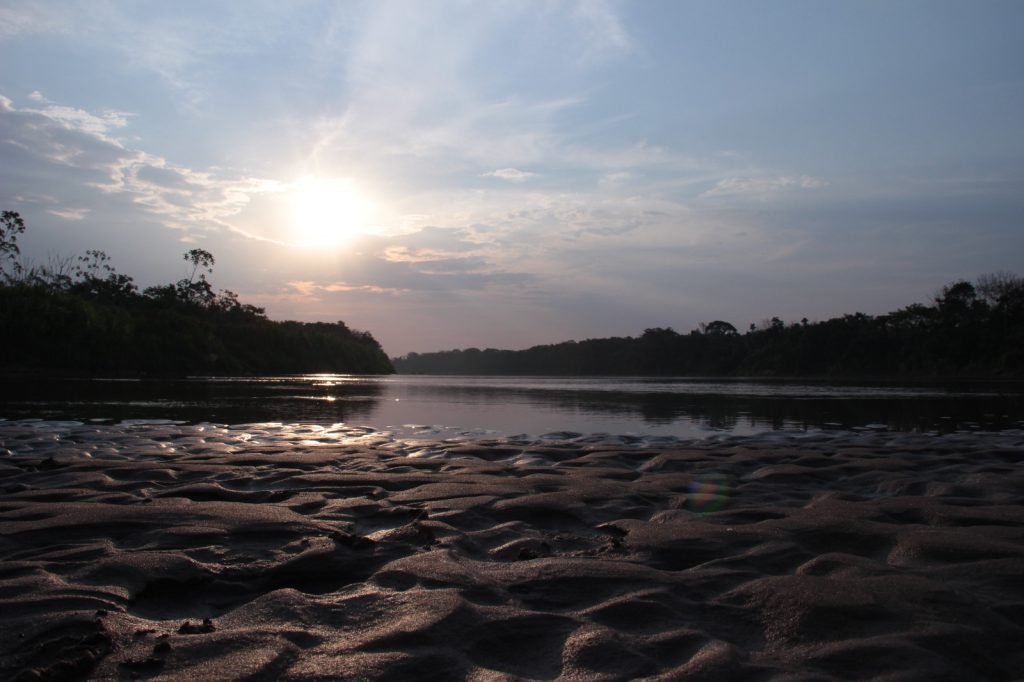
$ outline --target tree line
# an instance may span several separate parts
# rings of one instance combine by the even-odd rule
[[[54,258],[45,266],[27,266],[21,262],[17,240],[26,227],[18,212],[4,211],[0,220],[0,372],[19,373],[39,371],[123,375],[254,374],[333,372],[344,373],[391,373],[395,369],[371,333],[349,329],[345,323],[308,323],[268,320],[264,309],[242,302],[229,290],[216,291],[208,278],[216,260],[208,250],[193,248],[184,254],[187,275],[176,282],[148,287],[140,291],[132,278],[116,271],[104,251],[91,250],[78,257]]]
[[[776,316],[741,333],[733,324],[718,319],[684,334],[670,328],[648,328],[638,337],[601,338],[537,346],[519,351],[472,348],[429,353],[411,353],[391,360],[399,373],[437,374],[706,376],[1015,377],[1024,377],[1024,278],[1003,272],[978,277],[977,282],[957,281],[942,288],[929,304],[916,303],[884,315],[849,314],[818,322],[803,321],[787,324]]]

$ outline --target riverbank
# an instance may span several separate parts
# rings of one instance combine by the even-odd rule
[[[0,673],[18,680],[84,673],[99,679],[237,679],[255,675],[268,679],[618,679],[695,677],[699,679],[1012,679],[1024,675],[1018,644],[1024,636],[1024,433],[893,434],[889,432],[780,434],[633,445],[588,439],[403,441],[365,429],[254,425],[246,427],[140,422],[107,425],[49,422],[0,422]]]

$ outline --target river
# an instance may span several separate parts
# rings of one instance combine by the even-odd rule
[[[399,437],[558,437],[599,434],[644,438],[701,438],[716,434],[747,435],[770,431],[877,430],[908,432],[996,431],[1024,428],[1024,382],[938,382],[904,383],[789,380],[610,377],[503,377],[394,375],[386,376],[306,375],[262,377],[199,377],[179,380],[7,379],[0,383],[0,420],[40,419],[103,423],[146,420],[233,424],[274,422],[302,424],[342,424],[387,431]]]

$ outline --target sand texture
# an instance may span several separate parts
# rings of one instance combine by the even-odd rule
[[[332,680],[675,679],[714,680],[1012,680],[1024,674],[1024,434],[901,435],[880,433],[724,438],[653,448],[572,440],[537,443],[506,441],[403,443],[365,433],[342,437],[310,428],[153,424],[109,426],[6,422],[0,433],[0,679]]]

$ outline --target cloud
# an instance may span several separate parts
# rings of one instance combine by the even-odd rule
[[[210,83],[223,75],[221,65],[251,56],[261,49],[286,47],[299,27],[315,25],[325,11],[307,3],[297,12],[293,3],[281,3],[274,0],[249,0],[243,4],[225,3],[203,3],[189,8],[151,3],[78,2],[74,0],[49,0],[42,2],[27,0],[7,0],[0,9],[0,40],[20,36],[57,36],[89,59],[106,59],[111,68],[119,70],[119,74],[142,71],[150,81],[154,75],[178,92],[177,102],[180,107],[194,111],[199,103],[219,92]]]
[[[475,255],[510,271],[536,273],[550,266],[542,254],[558,242],[592,239],[622,245],[643,230],[681,239],[681,225],[700,190],[713,186],[705,196],[776,191],[794,180],[769,168],[759,186],[745,178],[752,164],[748,159],[716,152],[700,155],[675,147],[663,137],[648,140],[631,132],[618,110],[603,118],[618,134],[581,124],[601,98],[608,60],[628,55],[636,47],[614,2],[588,2],[548,5],[542,13],[530,4],[492,3],[467,12],[461,5],[446,5],[444,12],[431,5],[371,3],[350,48],[344,68],[346,100],[337,114],[318,119],[310,162],[319,168],[352,170],[389,187],[390,194],[375,198],[395,213],[383,232],[415,231],[433,224],[466,231],[466,241],[431,254],[393,248],[386,258],[411,262]],[[512,56],[529,65],[528,78],[535,78],[535,68],[557,74],[557,88],[537,89],[533,80],[515,80],[504,66]],[[509,40],[508,27],[526,23],[531,27],[529,44]],[[574,54],[566,61],[531,62],[535,54]],[[715,238],[691,226],[683,236],[686,241]],[[795,176],[796,188],[820,182],[809,176]],[[588,62],[587,56],[601,56],[602,64]],[[493,183],[480,185],[480,178],[495,178]]]
[[[87,208],[66,208],[64,209],[50,209],[46,212],[69,221],[82,221],[91,210]]]
[[[346,291],[415,292],[436,295],[464,292],[477,292],[494,287],[518,286],[530,281],[532,277],[525,273],[514,273],[486,267],[487,262],[477,259],[467,262],[463,259],[452,259],[448,261],[422,261],[418,262],[390,261],[382,258],[364,257],[346,264],[344,277],[325,280],[310,280],[319,290],[339,292]]]
[[[604,173],[600,178],[599,183],[602,188],[613,188],[622,186],[633,180],[634,174],[628,171],[613,171]]]
[[[69,31],[71,26],[67,18],[54,3],[11,2],[0,8],[0,37],[7,37],[22,34],[45,33],[65,33]]]
[[[493,106],[491,113],[500,112],[501,125],[532,139],[546,139],[532,151],[541,167],[564,168],[565,173],[544,173],[545,184],[562,182],[560,175],[584,177],[561,188],[521,182],[539,174],[520,165],[482,164],[507,158],[503,149],[432,148],[430,144],[444,138],[444,145],[464,145],[467,138],[501,137],[489,128],[495,121],[470,116],[413,152],[396,146],[379,154],[374,136],[347,138],[344,146],[325,148],[318,162],[326,169],[338,167],[341,158],[387,161],[387,169],[422,165],[475,169],[470,173],[443,172],[443,187],[408,185],[400,195],[373,197],[405,218],[376,235],[362,237],[337,255],[336,268],[304,273],[298,259],[275,270],[278,281],[310,282],[309,295],[323,302],[322,313],[352,297],[414,297],[508,295],[533,291],[538,305],[553,292],[610,291],[640,286],[635,270],[649,268],[655,257],[669,279],[679,264],[695,265],[745,260],[716,244],[732,233],[711,219],[694,216],[678,179],[717,173],[718,191],[817,186],[821,182],[809,176],[766,176],[759,185],[736,174],[720,175],[721,161],[705,162],[644,141],[593,147],[556,132],[559,107],[575,106],[565,100],[550,105],[510,100]],[[176,164],[117,137],[131,130],[131,118],[69,107],[36,97],[32,106],[18,107],[5,98],[0,101],[0,139],[18,140],[20,152],[46,177],[61,211],[90,210],[91,223],[104,218],[100,204],[116,198],[125,216],[139,210],[180,232],[180,237],[219,249],[209,237],[231,233],[279,244],[288,243],[287,214],[279,213],[292,183]],[[255,296],[235,282],[229,285],[257,302],[301,309],[300,289],[293,287],[276,299],[254,278]],[[500,191],[482,189],[471,180],[482,175],[511,183]],[[519,126],[514,112],[530,111],[541,131]],[[419,124],[411,121],[401,133],[414,137]],[[355,118],[347,134],[363,129],[364,121]],[[752,251],[763,242],[747,238]],[[81,199],[87,190],[95,192],[91,200]],[[56,216],[69,221],[74,212]]]
[[[73,196],[79,204],[93,189],[92,202],[99,202],[104,195],[125,197],[133,204],[158,217],[165,226],[187,232],[205,232],[213,229],[236,230],[230,219],[238,215],[256,195],[276,191],[281,184],[271,180],[248,177],[218,177],[212,173],[172,165],[162,157],[132,148],[112,136],[113,131],[127,126],[127,115],[116,112],[93,113],[82,109],[47,102],[46,107],[16,107],[10,99],[0,95],[0,141],[18,154],[18,178],[36,177],[44,180],[55,201],[65,202]],[[88,208],[61,208],[49,212],[68,220],[81,220]]]
[[[522,182],[537,175],[536,173],[521,170],[514,168],[504,168],[488,172],[481,174],[484,176],[496,177],[513,182]]]
[[[477,166],[475,173],[519,182],[530,177],[516,173],[525,165],[562,161],[575,131],[559,131],[558,119],[575,108],[585,105],[598,69],[540,57],[544,55],[623,50],[630,42],[611,5],[603,2],[581,2],[575,5],[516,3],[485,3],[470,10],[458,3],[425,4],[380,2],[371,4],[347,56],[345,72],[347,99],[342,112],[323,122],[316,157],[323,163],[340,156],[376,165],[383,161],[418,175],[445,178],[449,172],[464,173],[467,167]],[[563,74],[558,91],[534,95],[535,68]],[[537,29],[526,45],[513,31],[525,23]],[[505,68],[511,61],[524,63],[523,71]]]
[[[47,105],[42,108],[15,108],[12,100],[0,94],[0,110],[30,114],[37,114],[70,130],[88,133],[102,138],[112,130],[127,126],[130,113],[108,110],[95,114],[82,109],[57,104],[48,99],[40,91],[36,90],[29,94],[28,99]]]
[[[59,123],[69,129],[102,136],[117,128],[125,127],[128,123],[127,117],[131,115],[124,112],[106,111],[97,114],[93,114],[78,108],[50,104],[43,109],[25,109],[24,111],[38,113],[55,122]]]
[[[319,283],[311,280],[295,280],[287,282],[287,286],[296,292],[298,300],[305,301],[314,300],[312,301],[322,300],[323,294],[357,292],[394,295],[404,293],[406,290],[392,289],[376,286],[368,285],[352,286],[339,281],[335,281]]]
[[[371,235],[361,237],[333,258],[305,262],[303,269],[290,274],[293,289],[300,289],[320,299],[329,294],[337,297],[347,293],[425,296],[436,297],[520,289],[534,281],[534,274],[497,262],[490,248],[469,242],[468,231],[436,228],[428,228],[411,233],[393,236]]]
[[[633,41],[618,15],[606,0],[579,0],[574,9],[574,15],[586,40],[586,57],[591,58],[628,51],[632,48]]]
[[[757,198],[762,198],[785,190],[796,189],[817,189],[829,186],[828,182],[822,179],[807,175],[793,176],[757,177],[750,178],[728,177],[721,180],[712,188],[700,194],[702,198],[725,196],[745,196]]]

